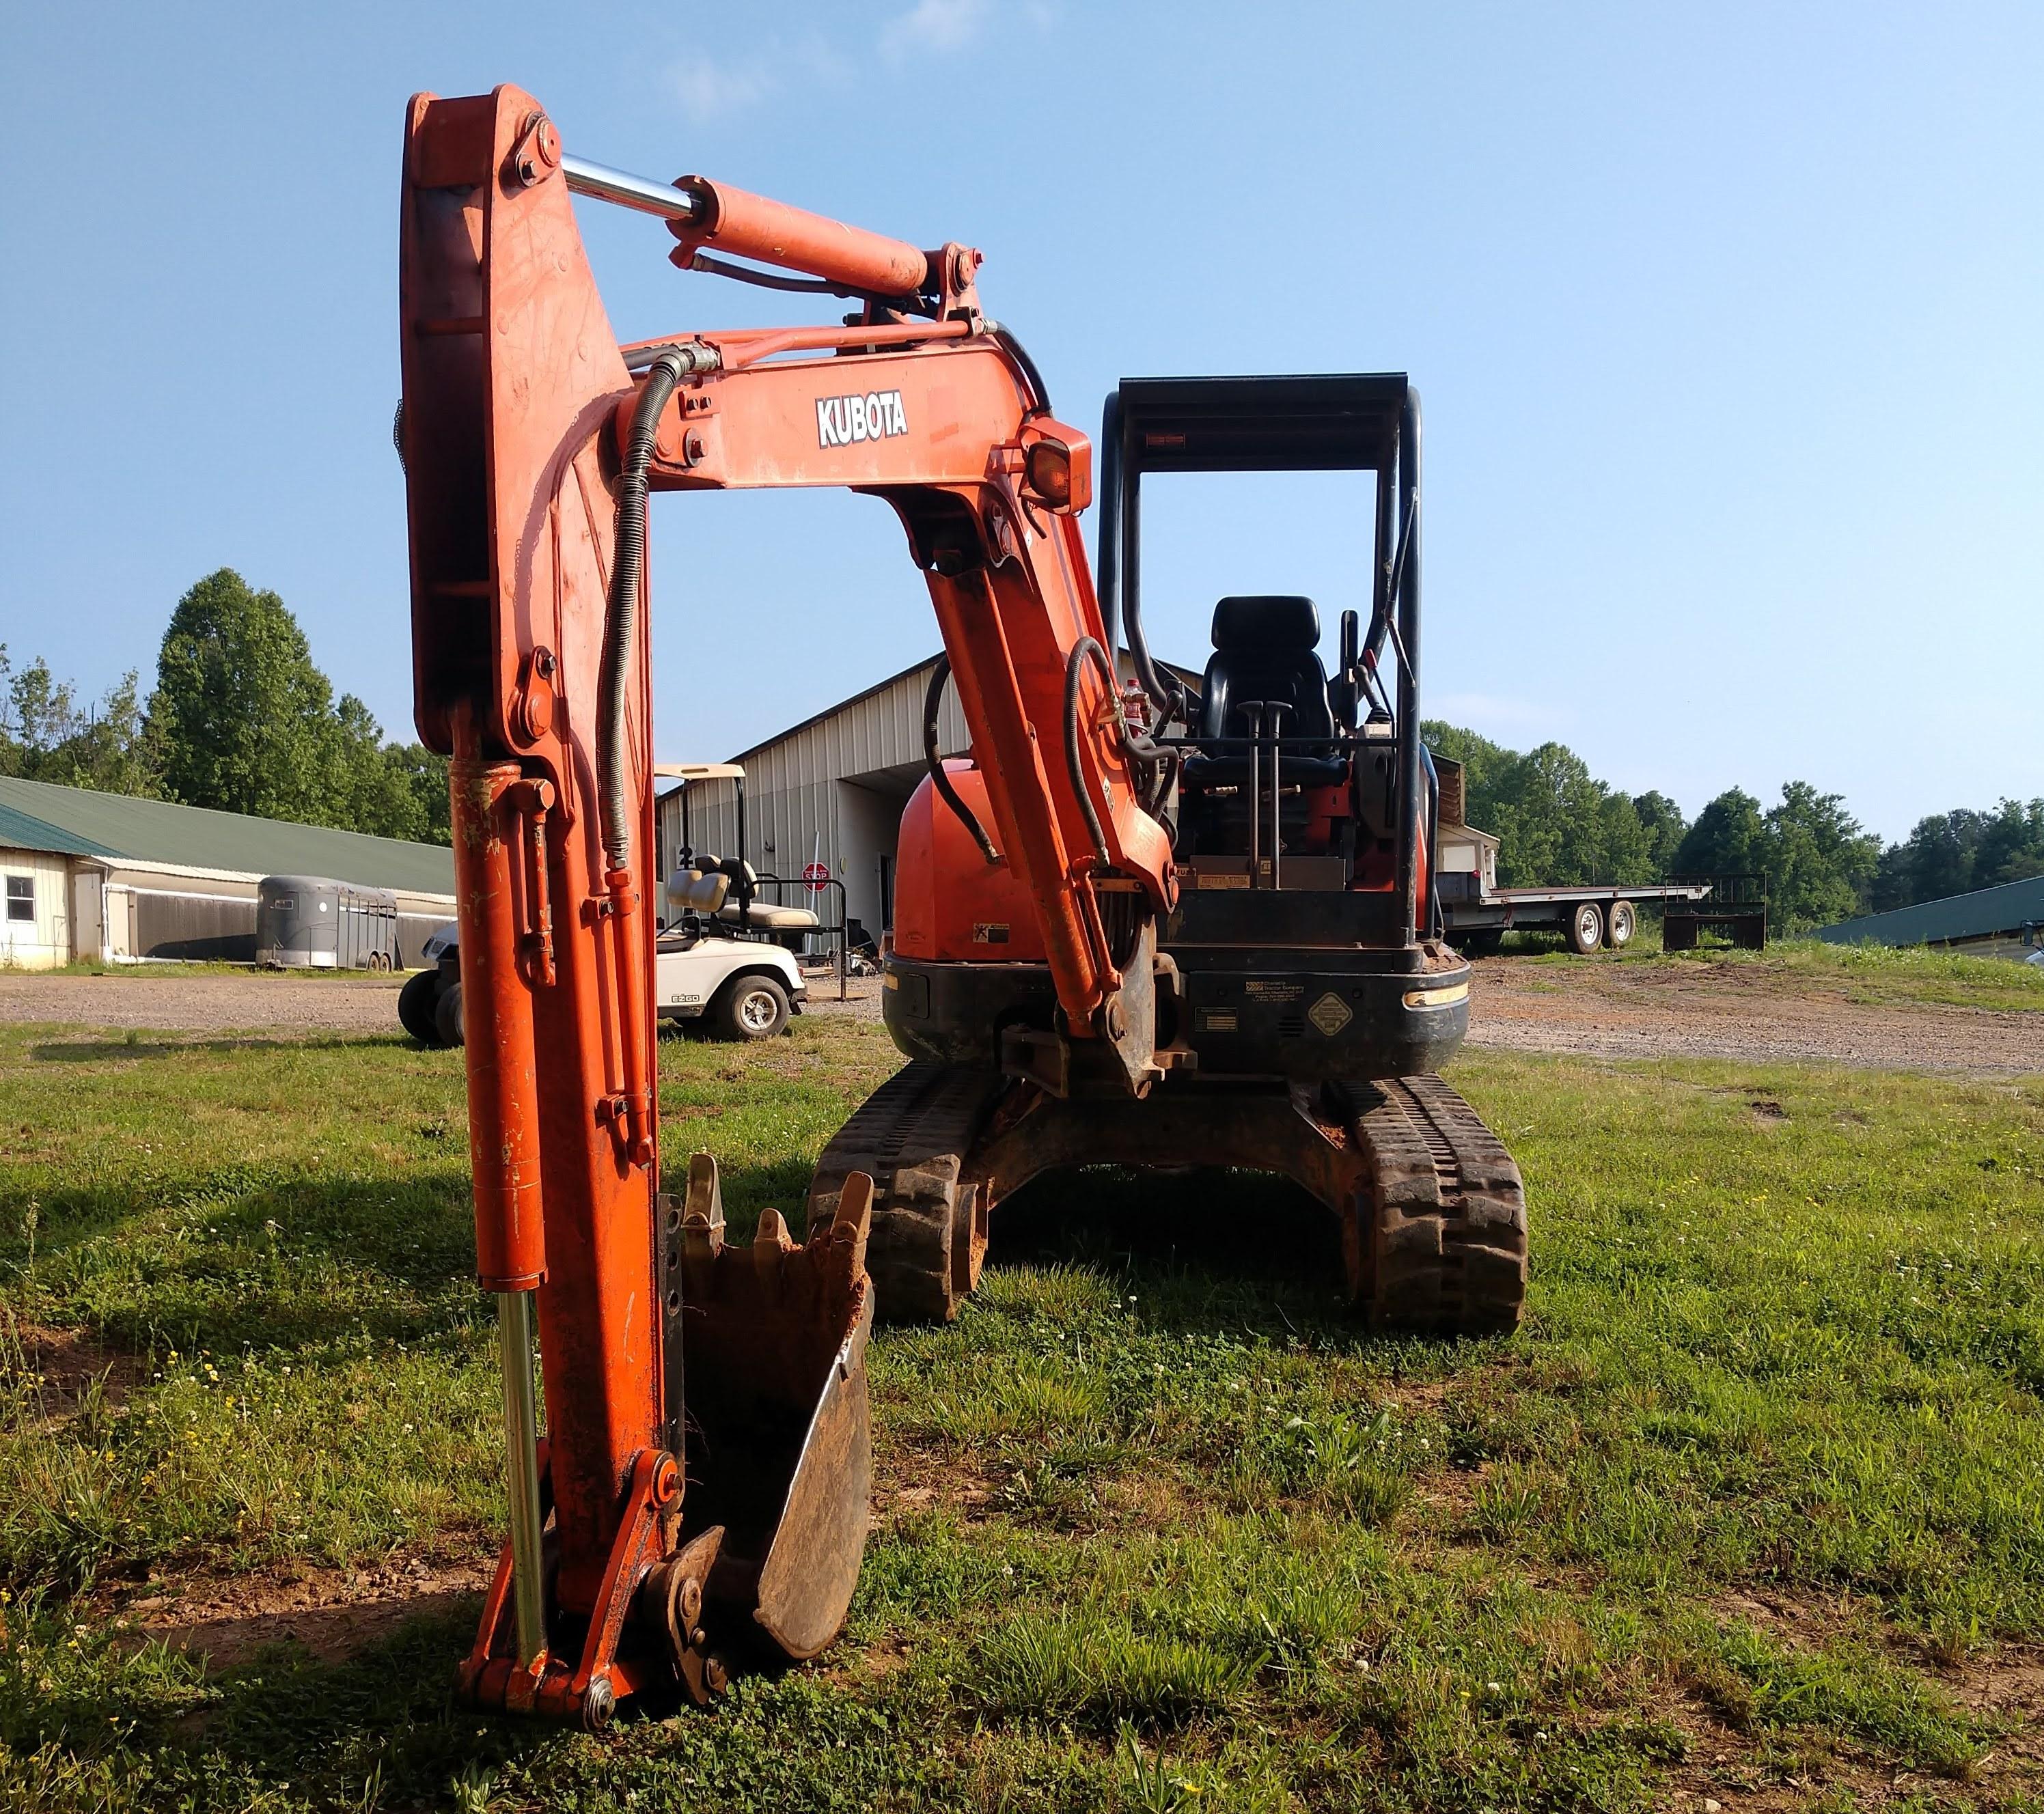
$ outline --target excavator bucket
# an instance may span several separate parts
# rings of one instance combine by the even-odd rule
[[[870,1178],[848,1180],[836,1217],[797,1246],[778,1210],[764,1210],[750,1244],[727,1242],[717,1166],[709,1154],[693,1156],[683,1203],[664,1203],[663,1226],[679,1209],[683,1429],[683,1546],[720,1528],[723,1536],[703,1589],[706,1620],[717,1641],[736,1649],[763,1646],[796,1660],[816,1656],[840,1630],[856,1582],[867,1532],[870,1486],[870,1414],[865,1357],[874,1311],[865,1264],[872,1187]]]

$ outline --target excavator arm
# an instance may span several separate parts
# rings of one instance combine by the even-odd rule
[[[601,1724],[621,1696],[675,1682],[700,1697],[717,1684],[720,1651],[751,1641],[804,1657],[830,1640],[848,1602],[863,1542],[869,1457],[863,1352],[872,1306],[863,1263],[870,1181],[849,1179],[832,1220],[797,1248],[771,1210],[749,1250],[725,1245],[715,1168],[698,1155],[684,1198],[661,1193],[654,1057],[651,709],[644,539],[650,490],[845,485],[891,504],[925,576],[987,785],[992,862],[1010,868],[1038,918],[1068,1041],[1135,1095],[1155,1078],[1154,922],[1176,894],[1168,838],[1143,805],[1143,743],[1124,719],[1076,520],[1090,496],[1090,444],[1051,416],[1025,355],[980,313],[967,247],[927,252],[697,178],[663,186],[568,160],[538,103],[508,86],[483,97],[413,99],[407,123],[402,228],[402,402],[397,436],[407,477],[417,724],[425,742],[451,757],[479,1282],[497,1297],[505,1378],[511,1533],[462,1684],[473,1700]],[[576,227],[571,187],[666,218],[684,267],[731,271],[728,255],[809,274],[777,282],[857,297],[851,325],[695,333],[621,349],[606,318]],[[534,1329],[544,1363],[546,1435],[540,1440],[532,1356]]]
[[[785,334],[702,334],[684,343],[692,368],[661,409],[649,480],[661,490],[836,485],[878,495],[894,506],[926,581],[989,794],[997,861],[1011,867],[1035,914],[1071,1038],[1099,1041],[1120,1060],[1128,1088],[1139,1092],[1149,1080],[1154,1027],[1128,1006],[1146,988],[1151,950],[1142,928],[1174,898],[1174,872],[1166,834],[1145,808],[1077,520],[1090,496],[1090,443],[1047,413],[1025,371],[999,339],[962,320],[905,329],[920,343],[867,351],[860,331],[837,330],[832,357],[766,359]]]

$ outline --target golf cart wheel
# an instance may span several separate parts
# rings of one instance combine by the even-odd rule
[[[1594,902],[1582,902],[1573,910],[1563,929],[1570,949],[1577,954],[1586,956],[1595,953],[1603,943],[1605,922],[1601,907]]]
[[[450,984],[440,995],[435,1011],[438,1044],[449,1047],[459,1047],[464,1044],[464,1029],[462,1004],[462,984],[458,980]]]
[[[438,979],[436,971],[425,970],[413,975],[401,988],[397,1005],[398,1013],[402,1028],[421,1045],[431,1047],[440,1043],[436,1018],[436,998]]]
[[[770,976],[743,975],[728,985],[718,998],[712,1012],[715,1027],[720,1037],[737,1041],[755,1041],[773,1037],[784,1030],[790,1014],[790,999],[781,984]]]
[[[1606,943],[1614,950],[1622,950],[1631,942],[1637,928],[1636,912],[1632,903],[1619,899],[1612,904],[1607,915],[1605,931]]]

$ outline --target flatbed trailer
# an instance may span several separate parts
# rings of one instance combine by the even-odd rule
[[[1454,899],[1443,885],[1441,907],[1448,938],[1459,949],[1479,954],[1496,949],[1508,929],[1558,931],[1577,953],[1585,955],[1600,948],[1623,949],[1637,930],[1639,907],[1650,903],[1668,909],[1692,907],[1712,893],[1709,883],[1669,883],[1648,884],[1587,884],[1550,888],[1482,888]],[[1442,878],[1444,885],[1456,880],[1477,884],[1477,876],[1447,873]]]

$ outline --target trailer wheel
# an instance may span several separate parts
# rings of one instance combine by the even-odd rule
[[[1604,942],[1604,919],[1602,909],[1596,902],[1585,902],[1574,907],[1565,924],[1564,933],[1570,949],[1579,955],[1587,956],[1596,951]]]
[[[401,988],[397,1005],[398,1017],[404,1030],[421,1045],[430,1047],[440,1044],[435,1014],[437,972],[428,969],[413,975]]]
[[[1621,899],[1611,904],[1606,918],[1605,939],[1612,950],[1621,950],[1630,943],[1636,930],[1636,912],[1632,903]]]

